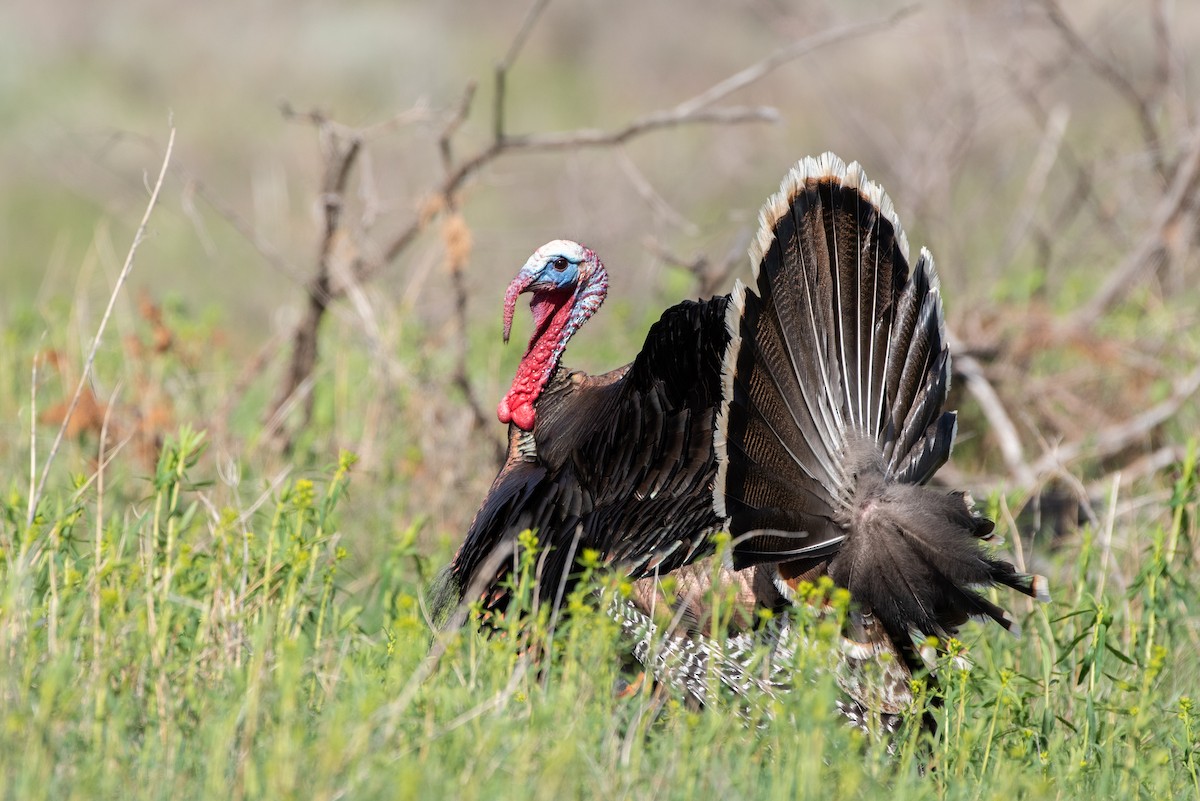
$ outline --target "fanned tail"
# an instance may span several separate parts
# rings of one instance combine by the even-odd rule
[[[725,319],[731,341],[723,360],[723,398],[717,420],[718,471],[713,504],[733,535],[733,567],[776,563],[783,578],[827,571],[900,647],[910,649],[913,637],[946,636],[969,617],[987,617],[1014,631],[1013,619],[978,592],[980,588],[1001,583],[1036,598],[1046,598],[1044,578],[1018,573],[1010,564],[991,556],[980,541],[992,532],[992,522],[976,514],[965,494],[941,492],[922,486],[949,457],[956,430],[956,416],[944,409],[951,375],[938,278],[931,254],[922,250],[910,275],[907,241],[888,197],[859,167],[828,154],[798,163],[760,213],[760,230],[751,250],[754,286],[736,285]]]

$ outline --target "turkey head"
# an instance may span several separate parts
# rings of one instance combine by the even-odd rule
[[[536,421],[534,405],[556,367],[571,336],[601,305],[607,293],[608,277],[603,265],[592,250],[572,241],[554,240],[538,248],[523,266],[506,291],[503,324],[504,342],[509,340],[517,299],[524,292],[531,292],[530,308],[534,319],[534,330],[510,388],[499,404],[497,414],[501,423],[512,423],[523,430],[532,431]]]

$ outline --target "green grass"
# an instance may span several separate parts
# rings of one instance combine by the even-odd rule
[[[416,518],[388,533],[377,490],[397,473],[358,474],[352,455],[324,465],[317,456],[274,485],[259,459],[238,457],[239,481],[209,450],[205,434],[184,426],[167,439],[156,464],[143,469],[122,453],[98,482],[87,439],[64,447],[50,488],[27,526],[28,490],[15,441],[7,463],[13,466],[0,509],[0,785],[11,798],[543,798],[864,797],[961,799],[1010,798],[1200,798],[1200,710],[1193,706],[1200,669],[1195,642],[1200,590],[1194,559],[1200,492],[1195,456],[1175,470],[1172,491],[1143,529],[1086,531],[1056,557],[1054,604],[1033,607],[1008,596],[1026,631],[1020,641],[974,624],[963,635],[974,668],[966,673],[943,665],[940,704],[929,707],[940,726],[933,739],[910,726],[890,756],[884,742],[849,731],[832,708],[837,691],[817,648],[792,693],[747,721],[729,698],[696,713],[672,699],[660,709],[651,694],[614,697],[623,648],[616,627],[580,597],[548,647],[545,631],[485,637],[470,630],[434,637],[423,605],[422,582],[446,555]],[[10,330],[6,402],[21,400],[20,365],[35,345]],[[151,372],[166,385],[182,380],[170,364]],[[202,386],[188,386],[198,409],[208,405]],[[810,621],[806,629],[818,642],[830,635]]]

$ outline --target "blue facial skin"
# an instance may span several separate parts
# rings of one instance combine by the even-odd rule
[[[563,289],[572,288],[577,285],[579,278],[579,269],[580,261],[573,261],[564,254],[552,254],[546,258],[537,278],[532,287],[536,289]]]

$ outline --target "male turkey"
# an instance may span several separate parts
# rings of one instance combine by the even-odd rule
[[[518,296],[530,291],[535,333],[497,414],[510,427],[507,458],[455,557],[439,578],[435,601],[446,615],[465,600],[501,612],[509,601],[505,584],[519,557],[518,533],[532,528],[538,536],[537,598],[556,607],[573,584],[573,566],[585,548],[638,581],[630,602],[613,608],[626,630],[640,635],[636,653],[657,673],[704,700],[711,674],[738,691],[754,683],[768,691],[784,681],[775,672],[748,675],[739,661],[749,650],[747,633],[706,631],[701,601],[712,571],[687,566],[713,552],[715,532],[730,531],[732,564],[719,572],[719,581],[736,586],[741,604],[781,610],[799,581],[826,575],[850,592],[854,609],[846,635],[844,686],[865,711],[897,713],[907,700],[909,670],[922,663],[925,636],[948,637],[970,617],[989,617],[1011,630],[1015,624],[978,590],[999,583],[1035,597],[1044,597],[1043,581],[989,555],[981,543],[994,525],[973,511],[969,496],[922,486],[948,458],[955,433],[955,413],[942,411],[951,375],[937,278],[930,254],[923,250],[910,276],[907,243],[888,198],[858,167],[829,154],[797,163],[764,207],[751,252],[753,287],[737,282],[731,295],[672,306],[652,328],[633,363],[598,377],[569,370],[559,363],[567,341],[600,306],[607,292],[608,274],[592,249],[560,239],[537,248],[505,295],[504,335],[507,342]],[[657,578],[681,570],[683,632],[651,650]],[[883,689],[863,687],[855,667],[888,652]],[[735,626],[752,626],[755,614],[735,615]]]

